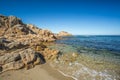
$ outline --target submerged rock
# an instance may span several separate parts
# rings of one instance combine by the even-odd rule
[[[75,59],[76,58],[80,55],[78,53],[74,53],[73,51],[72,55]]]

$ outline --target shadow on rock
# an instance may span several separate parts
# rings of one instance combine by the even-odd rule
[[[40,58],[41,59],[40,63],[42,64],[46,63],[46,61],[43,55],[37,52],[36,53]]]

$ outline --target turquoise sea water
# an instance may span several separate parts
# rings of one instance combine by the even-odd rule
[[[61,40],[57,40],[56,42],[57,44],[53,46],[50,47],[53,48],[60,50],[66,56],[61,56],[59,59],[59,61],[55,63],[61,72],[67,75],[71,76],[76,80],[120,80],[120,45],[120,36],[112,36],[108,35],[110,36],[75,36],[63,37]],[[69,53],[76,53],[80,54],[75,60],[74,62],[74,60]]]
[[[61,43],[71,45],[75,47],[80,46],[91,48],[101,49],[105,49],[111,51],[115,51],[120,53],[120,36],[112,36],[108,35],[110,36],[76,36],[64,37],[64,39],[62,40],[58,40],[57,43]]]
[[[63,44],[65,44],[71,46],[79,53],[83,53],[94,57],[98,57],[98,58],[102,57],[103,60],[103,58],[108,59],[115,62],[120,64],[120,36],[112,36],[108,35],[110,36],[73,36],[65,37],[61,40],[57,40],[56,43]]]

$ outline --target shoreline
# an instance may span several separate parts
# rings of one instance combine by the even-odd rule
[[[67,77],[73,78],[74,80],[78,80],[78,79],[72,76],[70,76],[59,70],[57,71],[59,72],[63,75]]]
[[[15,79],[20,80],[41,80],[39,79],[44,80],[75,80],[73,78],[66,76],[61,73],[49,65],[49,63],[46,63],[42,65],[38,65],[31,69],[27,70],[22,69],[18,70],[13,70],[7,71],[1,74],[0,75],[0,80],[17,80]],[[16,77],[17,75],[17,79]]]

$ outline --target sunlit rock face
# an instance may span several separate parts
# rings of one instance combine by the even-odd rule
[[[64,31],[62,31],[58,33],[58,36],[71,36],[73,35],[69,33]]]
[[[25,26],[27,25],[25,24],[21,21],[22,20],[14,16],[7,16],[9,17],[1,15],[0,16],[0,28],[1,32],[0,30],[0,36],[6,36],[4,35],[10,36],[14,36],[25,35],[30,33],[34,33],[33,32]]]
[[[23,68],[29,69],[34,67],[34,66],[38,64],[42,64],[46,62],[46,61],[50,61],[56,59],[57,59],[59,52],[60,51],[52,49],[46,48],[48,47],[43,44],[42,43],[30,45],[26,44],[28,45],[22,43],[13,41],[9,41],[9,43],[7,43],[3,42],[3,44],[5,48],[1,48],[0,51],[0,73],[8,70],[13,70],[13,69],[15,70]],[[7,39],[6,41],[8,41]]]
[[[54,33],[53,34],[50,30],[46,30],[40,29],[37,27],[31,24],[26,24],[21,21],[22,20],[14,16],[8,16],[0,15],[0,73],[9,70],[15,70],[23,68],[30,69],[28,68],[33,68],[34,66],[38,64],[42,64],[49,60],[51,60],[56,59],[59,52],[58,50],[54,50],[47,48],[47,46],[42,43],[47,42],[51,42],[56,40],[57,39]]]
[[[56,37],[54,33],[53,33],[49,30],[44,30],[37,27],[31,24],[26,24],[22,22],[22,20],[14,16],[8,16],[0,15],[0,36],[4,36],[8,38],[13,37],[17,39],[18,38],[27,38],[31,37],[33,38],[31,39],[36,38],[41,41],[48,42],[57,40],[56,39]]]

